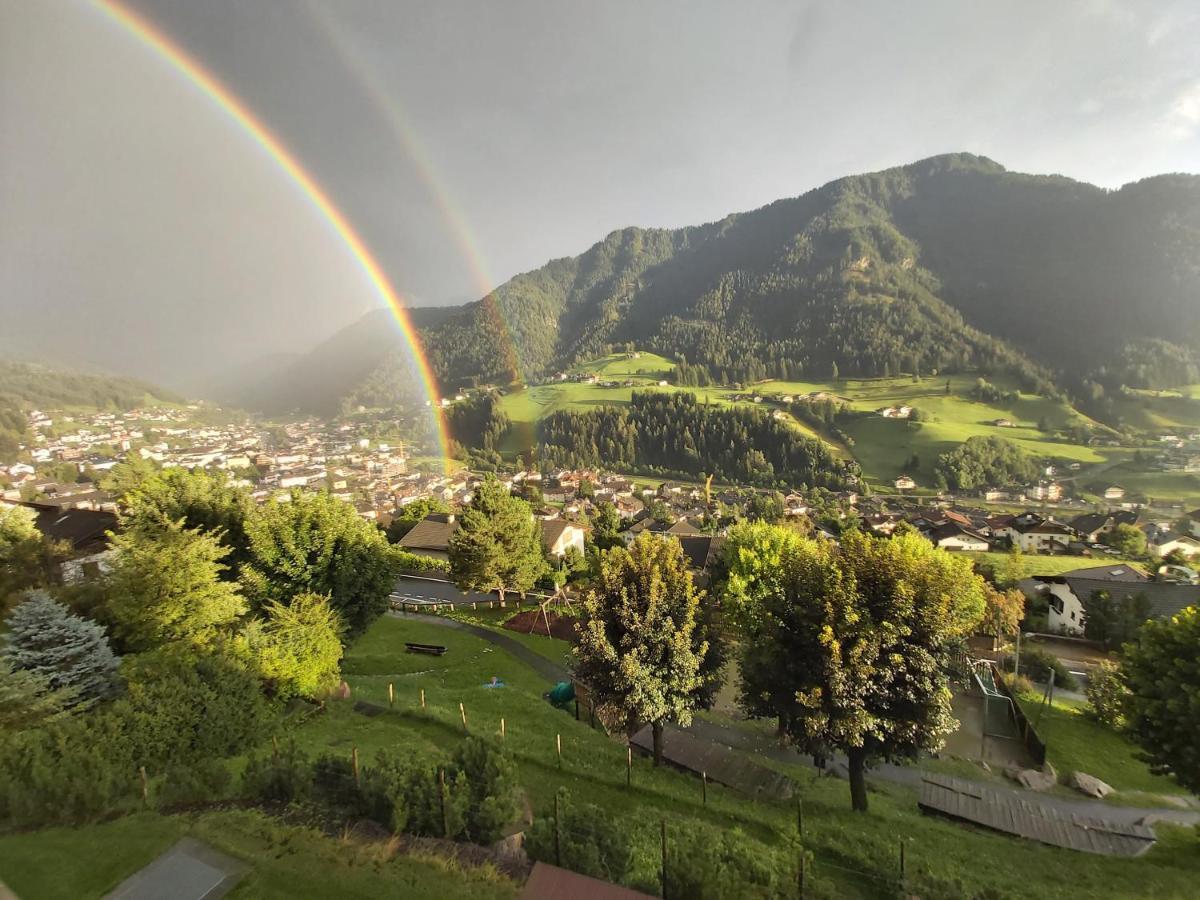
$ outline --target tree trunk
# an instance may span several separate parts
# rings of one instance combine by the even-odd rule
[[[654,766],[660,766],[663,759],[663,735],[664,727],[661,721],[652,722],[653,748]]]
[[[866,812],[868,808],[868,799],[865,776],[866,752],[864,748],[851,748],[848,753],[849,778],[853,811]]]
[[[787,734],[788,718],[782,713],[778,715],[776,737],[778,738],[782,738]]]
[[[505,588],[501,585],[498,589],[498,595],[501,608],[504,608],[505,602]]]

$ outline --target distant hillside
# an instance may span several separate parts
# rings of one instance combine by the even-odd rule
[[[371,311],[356,322],[341,330],[306,354],[266,358],[225,376],[207,391],[214,400],[261,412],[280,414],[296,410],[321,414],[335,414],[342,404],[362,394],[375,405],[386,405],[401,396],[411,396],[419,388],[412,381],[407,363],[409,356],[390,310],[382,308]],[[458,308],[413,308],[408,312],[417,328],[431,328],[458,312]],[[373,381],[387,397],[370,396]]]
[[[0,360],[0,458],[7,458],[16,452],[17,445],[25,431],[26,411],[36,408],[48,409],[73,408],[125,410],[155,402],[182,403],[177,395],[145,382],[131,378],[75,372],[27,362]]]
[[[628,341],[698,367],[691,377],[727,382],[766,378],[828,378],[832,374],[866,376],[975,370],[1010,372],[1029,390],[1047,390],[1053,381],[1079,395],[1090,390],[1084,380],[1151,388],[1197,380],[1200,339],[1200,176],[1160,175],[1112,192],[1063,177],[1016,174],[985,158],[956,153],[873,174],[845,177],[803,195],[701,226],[670,230],[629,228],[614,232],[579,256],[552,261],[499,287],[493,295],[422,326],[436,372],[448,386],[470,381],[505,382],[513,369],[525,381]],[[402,368],[391,359],[360,378],[372,354],[357,354],[356,365],[335,369],[325,394],[347,396],[368,381],[373,396],[384,396]]]

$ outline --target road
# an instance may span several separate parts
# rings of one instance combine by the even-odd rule
[[[473,603],[480,604],[497,603],[499,598],[497,593],[469,592],[462,591],[449,581],[439,578],[406,575],[398,577],[390,598],[392,602],[420,606],[432,606],[448,604],[456,607],[469,606]],[[541,599],[543,595],[530,593],[527,597],[526,608]],[[506,605],[515,604],[519,598],[517,594],[509,592],[506,597]]]

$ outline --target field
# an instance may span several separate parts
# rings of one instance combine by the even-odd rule
[[[1095,566],[1145,565],[1146,564],[1114,557],[1101,557],[1089,558],[1078,556],[1056,556],[1029,554],[1021,555],[1023,578],[1037,575],[1052,576],[1077,569]],[[978,562],[991,565],[995,571],[1005,572],[1009,559],[1009,554],[1001,552],[968,552],[963,553]]]
[[[0,871],[9,887],[25,900],[70,900],[100,897],[169,848],[180,837],[189,835],[250,864],[251,869],[229,896],[235,898],[345,897],[366,900],[382,897],[437,897],[449,900],[509,900],[517,895],[515,884],[490,869],[460,869],[442,858],[391,854],[387,845],[348,838],[334,839],[310,828],[286,825],[253,809],[168,815],[147,812],[82,828],[58,828],[0,838]]]
[[[751,799],[711,783],[704,803],[697,778],[635,758],[631,789],[625,785],[625,744],[550,706],[541,696],[551,686],[503,651],[471,635],[422,622],[389,617],[380,620],[350,650],[344,664],[353,699],[328,703],[326,711],[284,733],[312,752],[347,754],[357,747],[366,765],[383,749],[425,760],[443,758],[464,733],[458,703],[463,704],[472,733],[495,734],[504,717],[507,743],[518,763],[519,779],[537,816],[546,814],[560,785],[570,790],[570,801],[597,803],[624,824],[638,842],[630,884],[654,893],[658,875],[660,821],[669,830],[710,826],[715,842],[723,832],[743,835],[756,862],[773,860],[785,869],[780,891],[787,897],[794,882],[796,808],[793,804]],[[908,892],[930,897],[975,895],[985,890],[993,897],[1037,896],[1048,898],[1154,896],[1166,898],[1191,897],[1200,871],[1197,837],[1194,830],[1159,826],[1160,843],[1140,859],[1116,860],[1066,852],[920,815],[911,789],[882,783],[872,789],[869,814],[851,813],[845,781],[814,777],[811,769],[789,766],[803,796],[808,892],[815,897],[880,898],[896,896],[898,842],[906,845]],[[234,897],[349,896],[512,897],[515,889],[491,870],[464,872],[428,859],[400,856],[389,860],[386,845],[346,842],[282,824],[253,810],[162,816],[150,813],[79,829],[55,829],[0,838],[0,872],[23,897],[96,897],[170,844],[178,834],[190,833],[251,862],[255,870]],[[444,643],[450,650],[440,659],[404,654],[404,640]],[[387,683],[396,685],[396,707],[387,709]],[[360,713],[353,704],[364,700],[384,708]],[[561,766],[555,753],[556,734],[563,738]],[[541,637],[548,655],[563,648]],[[485,687],[494,675],[504,682],[502,689]],[[419,706],[420,689],[426,693],[426,710]]]
[[[888,488],[899,474],[910,474],[921,488],[931,489],[936,458],[972,436],[1002,436],[1038,457],[1081,464],[1080,477],[1101,466],[1121,463],[1130,451],[1083,446],[1057,438],[1053,433],[1077,424],[1096,424],[1066,404],[1030,394],[1020,394],[1012,404],[1001,405],[982,403],[967,397],[977,380],[972,374],[912,381],[909,377],[844,380],[836,383],[766,381],[753,386],[753,391],[765,397],[764,407],[772,408],[771,398],[786,395],[800,396],[822,391],[840,398],[861,415],[844,427],[855,443],[851,450],[793,418],[790,423],[808,436],[825,440],[842,454],[853,453],[871,484]],[[530,446],[537,420],[559,409],[584,409],[600,405],[628,403],[633,387],[603,387],[574,381],[532,387],[506,395],[501,407],[515,424],[504,451],[513,452]],[[644,353],[638,360],[617,353],[577,368],[609,380],[636,380],[639,388],[692,391],[703,400],[720,405],[733,404],[732,396],[741,392],[725,387],[687,388],[656,385],[669,374],[673,363],[662,357]],[[904,404],[918,407],[929,419],[921,423],[875,416],[879,408]],[[998,427],[989,423],[1008,418],[1015,427]],[[1002,378],[993,380],[998,388],[1012,389]],[[1051,431],[1043,434],[1037,426],[1044,419]],[[914,454],[919,458],[917,467],[909,464]],[[1189,483],[1176,489],[1191,490]]]

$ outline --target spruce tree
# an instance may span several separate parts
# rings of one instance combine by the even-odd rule
[[[34,591],[7,616],[3,655],[6,661],[14,670],[23,670],[44,681],[49,690],[71,689],[76,692],[76,702],[93,700],[110,695],[116,686],[119,661],[112,651],[103,626],[74,614],[44,591]]]

